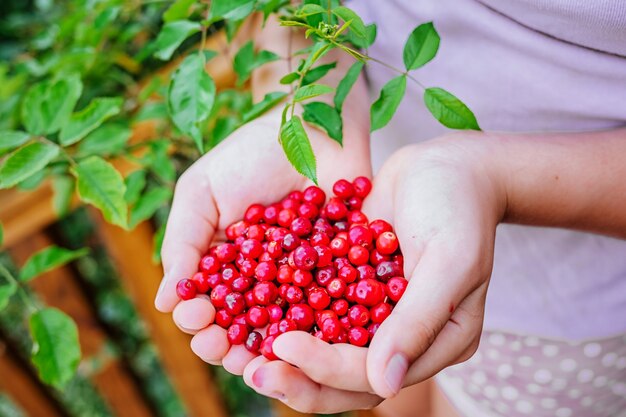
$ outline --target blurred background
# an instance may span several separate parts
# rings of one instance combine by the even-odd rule
[[[0,332],[0,416],[56,417],[61,416],[195,417],[292,416],[301,415],[257,395],[238,378],[200,361],[189,349],[190,337],[178,331],[169,316],[156,312],[152,302],[162,275],[158,252],[176,177],[200,155],[193,145],[169,120],[165,100],[170,74],[187,49],[199,45],[201,33],[187,38],[170,60],[157,60],[153,55],[164,12],[170,11],[169,19],[195,13],[193,1],[142,0],[87,0],[65,1],[41,0],[4,0],[0,2],[0,132],[19,132],[30,111],[24,97],[29,89],[78,73],[83,87],[75,108],[85,108],[94,97],[121,97],[121,109],[68,151],[76,159],[95,155],[109,162],[125,179],[124,203],[130,211],[127,230],[104,221],[101,212],[78,201],[75,180],[68,172],[71,161],[56,160],[0,193],[0,221],[2,233],[0,256]],[[34,344],[28,320],[33,311],[53,306],[70,316],[77,325],[81,351],[77,372],[65,376],[64,384],[46,384],[31,359]],[[240,114],[253,105],[244,85],[237,88],[224,32],[237,30],[227,24],[211,26],[206,34],[206,48],[222,52],[206,66],[218,89],[213,110],[202,127],[206,150],[216,145],[242,122]],[[29,257],[50,246],[70,251],[64,261],[40,259],[36,278],[16,284]],[[63,333],[47,334],[60,350],[56,359],[63,362]],[[0,158],[12,148],[0,140]]]

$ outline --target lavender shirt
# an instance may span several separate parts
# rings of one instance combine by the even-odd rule
[[[462,99],[473,109],[483,129],[517,132],[585,131],[626,127],[626,2],[622,0],[356,0],[350,3],[368,22],[378,23],[378,39],[368,53],[398,67],[402,67],[402,47],[409,33],[417,24],[433,20],[442,39],[437,58],[414,74],[424,85],[445,87]],[[575,231],[503,224],[498,227],[493,275],[487,299],[485,330],[499,330],[572,340],[605,337],[626,332],[626,241]],[[374,166],[379,166],[396,149],[408,143],[430,139],[446,132],[423,107],[420,90],[410,82],[404,101],[391,124],[374,135],[372,142]],[[366,69],[374,95],[395,74],[380,65],[372,64]]]

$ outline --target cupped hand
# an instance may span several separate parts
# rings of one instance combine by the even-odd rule
[[[223,231],[231,223],[242,218],[246,208],[253,203],[269,204],[278,201],[291,191],[304,188],[307,184],[307,179],[297,173],[287,160],[278,141],[280,110],[276,110],[242,127],[216,148],[194,163],[181,177],[178,181],[162,247],[164,277],[155,300],[156,308],[163,312],[173,312],[174,321],[181,330],[194,335],[191,345],[194,352],[204,360],[213,364],[221,364],[228,370],[236,374],[242,374],[244,366],[255,357],[242,346],[229,347],[226,337],[226,331],[213,323],[215,311],[206,295],[201,295],[194,299],[181,302],[176,295],[175,286],[180,279],[191,277],[197,270],[199,260],[207,251],[211,245],[223,239]],[[307,129],[317,158],[317,169],[320,186],[328,191],[336,179],[371,174],[367,141],[347,140],[343,148],[315,129]],[[367,125],[360,134],[367,138]]]
[[[286,362],[268,362],[261,358],[252,361],[245,370],[244,378],[249,385],[261,393],[279,398],[292,407],[305,412],[336,412],[350,409],[369,408],[398,393],[401,388],[427,379],[446,367],[466,360],[476,351],[482,328],[485,298],[492,267],[495,230],[504,210],[506,200],[501,180],[488,162],[490,138],[483,134],[464,134],[442,138],[401,149],[387,161],[375,179],[372,193],[365,202],[364,210],[369,217],[386,219],[392,222],[399,238],[405,261],[404,268],[409,284],[404,295],[391,314],[380,327],[367,349],[342,344],[330,345],[302,332],[292,332],[279,336],[274,343],[274,352]],[[330,395],[332,403],[322,399],[321,395]]]

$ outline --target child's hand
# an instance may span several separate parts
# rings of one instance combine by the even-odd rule
[[[368,198],[364,209],[370,218],[383,218],[393,222],[405,257],[405,273],[410,283],[403,297],[377,332],[368,349],[345,345],[329,345],[301,332],[290,332],[278,337],[274,343],[274,353],[297,368],[281,362],[268,362],[263,358],[255,359],[246,369],[244,376],[249,385],[261,393],[281,398],[289,405],[303,412],[331,412],[375,406],[381,400],[367,391],[386,398],[395,395],[401,387],[423,381],[448,366],[468,359],[477,348],[483,320],[485,297],[492,265],[495,228],[503,213],[502,189],[483,163],[487,151],[478,134],[467,139],[456,136],[404,148],[388,160],[375,180],[373,192]],[[330,396],[330,401],[320,396]]]
[[[203,157],[185,172],[178,182],[163,244],[162,255],[165,275],[155,301],[157,309],[164,312],[173,312],[174,321],[183,331],[195,335],[192,341],[192,350],[205,361],[215,364],[223,364],[226,369],[240,375],[244,367],[254,356],[242,346],[229,347],[225,330],[216,325],[212,325],[215,311],[207,296],[200,296],[192,300],[180,302],[174,289],[179,279],[191,277],[197,270],[198,262],[211,244],[223,239],[223,230],[231,223],[241,218],[246,208],[253,203],[271,203],[284,197],[289,191],[306,188],[307,181],[289,164],[278,142],[280,109],[241,128],[214,150]],[[370,175],[369,151],[367,141],[355,137],[367,138],[367,123],[361,132],[351,130],[353,139],[346,138],[343,148],[316,130],[308,129],[317,159],[319,184],[329,192],[335,179]]]

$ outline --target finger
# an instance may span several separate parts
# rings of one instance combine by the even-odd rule
[[[243,345],[236,345],[232,346],[222,360],[222,364],[223,368],[232,374],[237,375],[243,375],[246,365],[259,355],[252,353],[246,349]]]
[[[201,257],[207,250],[215,232],[218,219],[218,212],[212,194],[207,175],[193,165],[189,170],[182,175],[177,183],[171,211],[169,216],[161,252],[164,271],[164,276],[155,299],[155,305],[158,310],[164,312],[171,312],[179,300],[176,294],[175,288],[178,281],[184,278],[188,278],[197,271],[197,266]]]
[[[229,351],[230,345],[227,339],[227,335],[226,330],[216,325],[211,325],[206,328],[198,332],[191,340],[191,348],[194,353],[204,361],[213,364],[219,364]]]
[[[303,371],[283,361],[268,361],[264,358],[257,358],[246,367],[244,374],[244,381],[259,393],[280,400],[290,407],[302,413],[320,413],[325,414],[336,413],[349,410],[372,408],[381,402],[381,398],[373,394],[340,390],[318,384],[308,378]]]
[[[173,314],[173,319],[177,326],[183,331],[189,334],[194,334],[203,329],[213,322],[215,315],[215,309],[207,296],[203,295],[190,300],[179,302],[174,309]]]
[[[468,273],[462,266],[443,260],[455,258],[448,256],[438,256],[440,245],[433,247],[427,247],[410,279],[405,293],[393,310],[391,314],[381,325],[371,343],[367,359],[367,373],[370,384],[376,393],[385,398],[393,396],[399,392],[409,366],[430,347],[450,317],[454,309],[471,289],[463,279]]]
[[[273,342],[273,351],[281,359],[299,368],[311,379],[317,383],[338,389],[365,392],[371,391],[365,367],[367,353],[367,349],[347,344],[329,344],[305,332],[293,331],[281,335]]]

